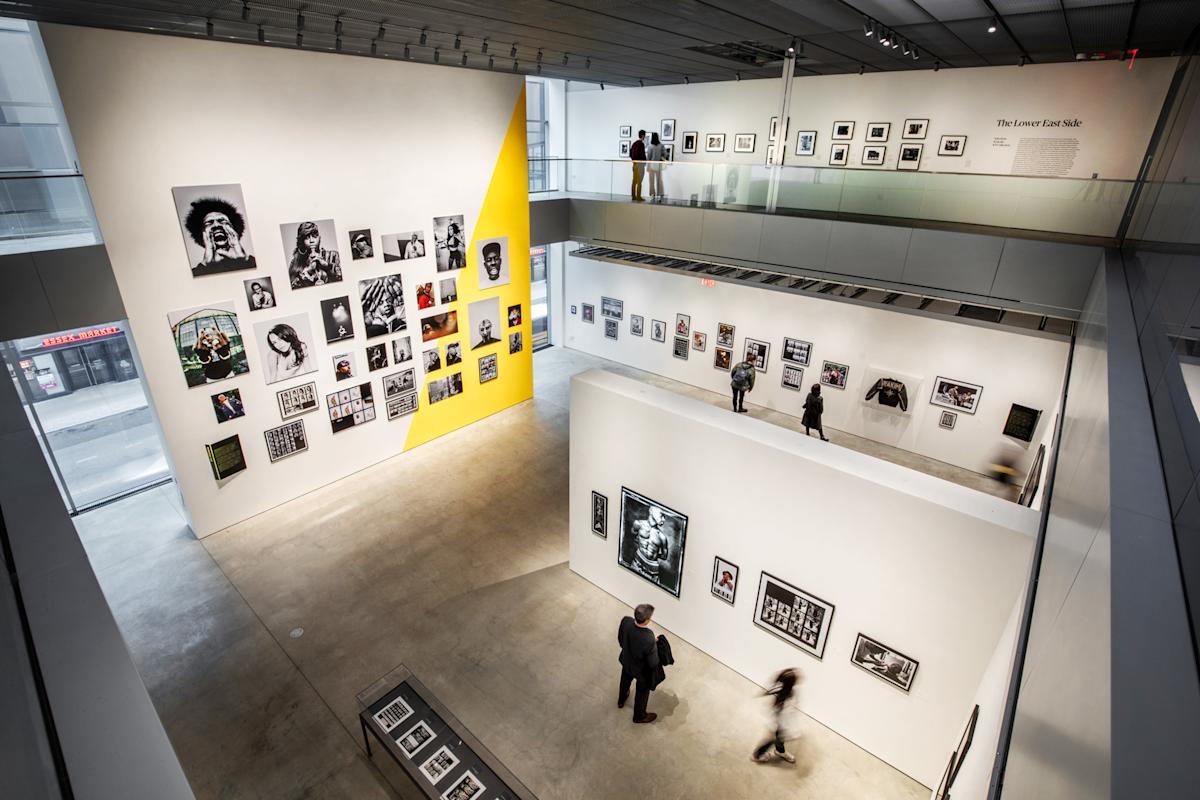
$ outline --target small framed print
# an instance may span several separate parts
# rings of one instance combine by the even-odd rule
[[[644,318],[639,315],[634,315],[630,314],[630,331],[631,335],[640,337],[644,335]]]
[[[734,345],[735,326],[727,323],[718,323],[716,343],[717,346],[730,348]]]
[[[734,143],[733,152],[738,153],[750,153],[754,152],[756,145],[756,134],[750,133],[739,133],[734,135]]]
[[[718,556],[714,560],[714,564],[711,591],[712,595],[731,605],[735,604],[736,593],[738,581],[739,566]]]
[[[862,165],[878,166],[884,163],[886,148],[882,146],[867,145],[863,147],[862,156]]]
[[[690,333],[690,315],[679,313],[677,313],[676,318],[675,334],[678,336],[687,337]]]
[[[386,400],[387,419],[390,421],[409,414],[416,412],[418,408],[418,394],[416,391]]]
[[[883,122],[871,122],[867,124],[865,142],[886,142],[890,135],[890,131],[891,123]]]
[[[908,693],[919,665],[917,661],[859,632],[850,660],[855,665]]]
[[[845,389],[848,378],[848,365],[841,364],[834,362],[825,361],[823,364],[820,383],[834,388]]]
[[[689,339],[685,337],[675,337],[673,347],[673,353],[674,357],[686,360],[688,359]]]
[[[381,728],[384,733],[389,733],[414,713],[410,705],[401,697],[396,697],[372,716],[372,720]]]
[[[607,497],[593,490],[591,495],[592,499],[592,532],[602,538],[607,538]]]
[[[795,150],[795,156],[811,156],[815,155],[815,144],[818,133],[814,130],[803,130],[797,132]]]
[[[688,154],[696,154],[698,147],[698,132],[694,131],[686,131],[682,133],[682,142],[681,153]]]
[[[938,155],[959,157],[963,155],[967,138],[965,135],[943,135],[940,140]]]
[[[767,371],[770,343],[747,338],[745,340],[744,360],[749,361],[755,365],[755,369],[760,372]]]
[[[957,418],[957,413],[943,410],[940,415],[939,423],[939,427],[949,430],[953,430],[955,426]]]
[[[835,121],[832,128],[831,139],[836,140],[851,140],[854,134],[855,122],[851,121]]]
[[[902,139],[912,139],[923,140],[926,138],[929,119],[906,119],[902,131]]]
[[[450,788],[441,794],[441,800],[479,800],[487,789],[475,774],[469,770],[451,783]]]
[[[619,158],[629,158],[631,145],[631,140],[624,139],[619,141],[619,148],[618,152]]]
[[[316,390],[316,382],[311,382],[277,392],[277,399],[282,421],[316,410],[319,406],[319,400]]]
[[[663,145],[663,161],[674,161],[674,143],[668,143]]]
[[[210,399],[218,423],[222,423],[245,416],[245,411],[239,388],[232,388],[225,391],[212,395]]]
[[[716,347],[714,355],[714,368],[723,371],[727,372],[731,369],[732,359],[732,350],[720,347]]]
[[[288,456],[308,450],[308,444],[303,420],[296,420],[278,427],[264,431],[266,445],[270,462],[273,463]]]
[[[896,170],[901,170],[914,171],[919,169],[923,148],[923,143],[901,143],[899,150],[899,155],[896,166]]]
[[[426,722],[422,719],[395,741],[406,757],[410,759],[425,746],[435,738],[434,732]]]
[[[836,166],[844,166],[848,164],[849,145],[843,144],[834,144],[830,149],[829,165]]]
[[[496,352],[482,357],[478,361],[479,382],[482,384],[494,380],[498,377],[498,358]]]
[[[632,126],[628,125],[619,126],[619,138],[624,139],[632,139]]]
[[[933,394],[930,400],[931,404],[945,407],[970,414],[976,413],[977,408],[982,391],[982,386],[937,376],[935,380]]]
[[[594,306],[590,304],[582,304],[582,317],[583,321],[590,324],[594,324]]]
[[[806,341],[785,337],[783,343],[783,350],[781,354],[781,359],[802,366],[809,366],[811,354],[812,344]]]
[[[784,364],[781,385],[785,388],[794,391],[803,391],[803,376],[804,370],[800,367]]]
[[[573,304],[571,305],[570,306],[570,314],[572,315],[576,315],[577,313],[577,306]]]
[[[665,321],[656,320],[652,320],[651,333],[651,337],[653,341],[661,342],[665,342],[665,335],[666,325]]]
[[[706,350],[707,334],[697,331],[692,331],[692,349],[703,353]]]
[[[775,145],[771,144],[766,148],[765,164],[770,165],[774,161]]]
[[[661,141],[666,142],[673,142],[675,138],[676,119],[661,119],[660,132]]]
[[[774,142],[778,136],[779,122],[779,116],[773,116],[770,118],[769,133],[769,141]]]
[[[1010,406],[1010,410],[1003,431],[1003,435],[1008,436],[1027,442],[1032,442],[1042,411],[1014,403]]]
[[[605,338],[616,340],[618,339],[618,321],[614,319],[604,319],[604,332]]]
[[[458,757],[453,754],[448,746],[443,745],[419,767],[419,771],[429,782],[435,785],[451,771],[459,762]]]
[[[710,133],[706,135],[706,143],[705,152],[724,152],[725,148],[725,133],[716,134]]]

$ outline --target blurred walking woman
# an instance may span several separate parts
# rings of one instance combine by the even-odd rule
[[[651,143],[646,149],[646,161],[650,162],[648,168],[650,180],[650,193],[652,202],[655,198],[660,200],[664,197],[662,173],[664,157],[664,147],[660,140],[659,134],[656,132],[651,134]]]
[[[791,763],[795,763],[795,757],[785,751],[785,739],[795,737],[795,716],[797,709],[792,701],[798,676],[797,671],[789,668],[782,671],[776,676],[775,684],[764,693],[773,697],[772,716],[774,735],[763,742],[752,754],[752,760],[759,763],[766,763],[772,759],[768,752],[773,744],[776,757]]]
[[[805,428],[806,435],[811,435],[810,429],[815,428],[818,432],[822,441],[828,441],[823,432],[822,418],[823,412],[823,399],[820,395],[820,384],[813,384],[809,394],[806,398],[803,407],[802,423]]]

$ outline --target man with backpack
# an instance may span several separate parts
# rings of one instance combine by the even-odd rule
[[[731,369],[731,382],[734,411],[740,413],[746,412],[744,405],[744,395],[753,389],[756,371],[754,357],[748,350],[743,360],[733,365]]]

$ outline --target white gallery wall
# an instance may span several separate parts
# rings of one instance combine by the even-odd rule
[[[952,745],[973,703],[1027,576],[1037,512],[761,422],[599,369],[574,377],[571,388],[570,565],[574,571],[630,605],[652,602],[657,624],[763,686],[781,667],[796,666],[804,672],[798,698],[804,712],[927,786],[935,786]],[[625,486],[688,516],[679,598],[618,565],[621,488]],[[753,624],[760,573],[765,571],[835,606],[823,656],[820,660]],[[850,662],[857,634],[862,633],[920,662],[907,693]],[[709,593],[715,556],[737,563],[740,571],[734,606]],[[591,491],[608,497],[607,539],[591,532]]]
[[[508,350],[501,355],[501,379],[426,409],[416,284],[446,277],[434,268],[433,216],[463,214],[468,238],[510,234],[513,283],[528,299],[528,271],[520,245],[528,241],[527,214],[523,230],[478,231],[476,226],[512,119],[518,119],[520,164],[505,176],[519,185],[524,179],[524,116],[514,117],[525,81],[514,75],[169,36],[47,25],[41,27],[47,49],[175,471],[196,533],[201,537],[403,451],[417,417],[456,404],[465,411],[504,381]],[[193,278],[172,196],[172,187],[240,183],[259,268]],[[249,374],[188,389],[167,318],[167,312],[232,300],[246,341]],[[415,359],[400,366],[369,374],[363,348],[399,337],[364,338],[358,280],[401,273]],[[288,289],[287,256],[279,224],[334,219],[345,281],[296,290]],[[263,354],[253,336],[254,324],[305,313],[314,332],[317,372],[283,383],[265,384]],[[281,425],[276,391],[316,380],[319,409],[304,416],[309,451],[268,463],[262,431]],[[331,432],[324,395],[371,380],[378,418],[361,429]],[[415,366],[420,412],[388,422],[380,377]],[[220,485],[213,478],[204,445],[238,433],[249,468]],[[325,345],[319,302],[349,294],[356,339]],[[415,261],[383,262],[380,236],[422,230],[428,255]],[[266,275],[273,277],[277,308],[250,313],[242,281]],[[245,417],[217,425],[210,395],[239,387],[246,410]],[[350,259],[349,230],[371,229],[376,257],[360,261]],[[358,368],[352,381],[335,382],[332,355],[352,351]],[[457,273],[460,297],[475,288],[471,254],[466,269]],[[474,381],[475,357],[463,360],[464,382]],[[452,110],[440,107],[438,99],[452,98]]]
[[[929,119],[920,166],[921,171],[1066,176],[1080,178],[1134,179],[1141,162],[1176,64],[1175,57],[1120,62],[1109,61],[997,67],[902,71],[859,75],[799,76],[793,81],[786,165],[827,166],[834,121],[855,121],[847,167],[860,167],[868,122],[891,122],[882,169],[895,169],[903,123],[908,119]],[[604,91],[568,92],[568,153],[571,158],[618,159],[619,125],[656,132],[663,118],[676,120],[675,160],[765,164],[770,118],[778,114],[782,78],[636,88],[608,88]],[[962,157],[936,155],[941,135],[965,135],[968,139]],[[795,131],[816,130],[815,155],[795,156]],[[739,133],[758,135],[753,153],[733,153],[733,136]],[[683,131],[696,131],[702,136],[698,153],[682,154],[680,141]],[[706,133],[725,133],[725,152],[705,152],[703,138]]]
[[[822,299],[722,282],[706,287],[698,277],[602,262],[568,255],[565,273],[565,346],[729,396],[730,374],[713,366],[718,322],[735,325],[734,362],[742,356],[747,336],[771,344],[767,372],[760,372],[746,402],[800,417],[809,386],[819,381],[824,359],[850,366],[845,390],[822,386],[825,425],[984,474],[999,453],[1011,456],[1023,471],[1032,462],[1040,442],[1049,440],[1062,390],[1069,345],[1067,341],[856,304]],[[983,386],[975,415],[959,411],[952,431],[938,426],[943,407],[929,403],[937,376]],[[783,388],[780,356],[785,336],[813,343],[809,367],[804,367],[803,392]],[[863,401],[877,377],[904,378],[907,387],[908,412],[902,413]],[[1012,403],[1043,411],[1031,443],[1003,436],[1002,432]],[[672,356],[676,312],[690,315],[692,330],[707,334],[706,351],[689,350],[687,361]],[[606,338],[600,297],[624,300],[624,319],[619,322],[617,340]],[[650,336],[651,320],[668,322],[667,341],[655,343]],[[630,333],[630,315],[645,316],[645,334],[640,338]],[[595,306],[595,323],[583,321],[582,304]]]

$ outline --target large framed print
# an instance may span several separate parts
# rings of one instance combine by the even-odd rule
[[[477,349],[498,343],[500,340],[498,335],[502,333],[502,319],[500,309],[499,297],[492,295],[468,304],[468,320],[471,330],[469,341],[472,349]]]
[[[358,281],[360,301],[367,338],[403,331],[407,328],[406,309],[403,293],[402,275],[398,274]]]
[[[315,382],[312,382],[285,389],[277,392],[277,400],[282,421],[313,411],[319,407],[319,400],[317,395]]]
[[[278,427],[264,431],[264,435],[269,458],[272,463],[291,455],[308,450],[307,438],[303,420],[297,420]]]
[[[196,277],[238,270],[255,269],[257,265],[249,229],[241,187],[237,184],[173,187],[172,192],[183,235],[185,248],[192,276]]]
[[[682,566],[686,541],[687,516],[630,489],[622,486],[618,555],[619,564],[674,596],[679,597],[682,577]]]
[[[678,336],[674,338],[673,351],[673,356],[683,360],[688,360],[689,339]]]
[[[414,413],[418,410],[418,393],[414,391],[397,397],[386,400],[387,419],[390,421],[406,415]]]
[[[714,559],[711,593],[715,596],[731,605],[735,604],[739,567],[735,564],[716,555]]]
[[[727,323],[718,323],[717,328],[717,335],[715,344],[720,347],[731,348],[733,347],[735,335],[735,326]]]
[[[754,615],[754,621],[756,625],[820,659],[823,655],[835,607],[823,600],[807,593],[764,571],[761,575]]]
[[[805,367],[809,366],[811,357],[812,343],[796,339],[785,337],[783,341],[783,349],[781,355],[781,359]]]
[[[375,409],[373,401],[372,386],[369,381],[356,386],[327,394],[326,400],[331,427],[334,434],[355,426],[375,420]]]
[[[770,345],[766,342],[749,338],[745,338],[744,360],[749,361],[755,365],[755,369],[760,372],[767,372]]]
[[[935,380],[931,404],[941,406],[970,414],[976,413],[983,387],[965,382],[938,376]]]
[[[603,538],[607,538],[607,497],[593,490],[592,495],[592,532]]]
[[[240,324],[232,301],[220,301],[209,305],[170,312],[166,315],[171,328],[180,365],[189,388],[215,382],[249,372]]]
[[[850,660],[855,665],[906,692],[910,690],[919,662],[859,632]]]
[[[845,389],[848,379],[848,365],[840,364],[835,362],[823,361],[820,383],[838,389]]]
[[[622,300],[601,296],[600,316],[620,320],[624,318],[623,311],[624,304]]]
[[[484,290],[510,284],[508,241],[508,237],[504,236],[479,242],[477,246],[478,260],[478,285],[480,290]]]

